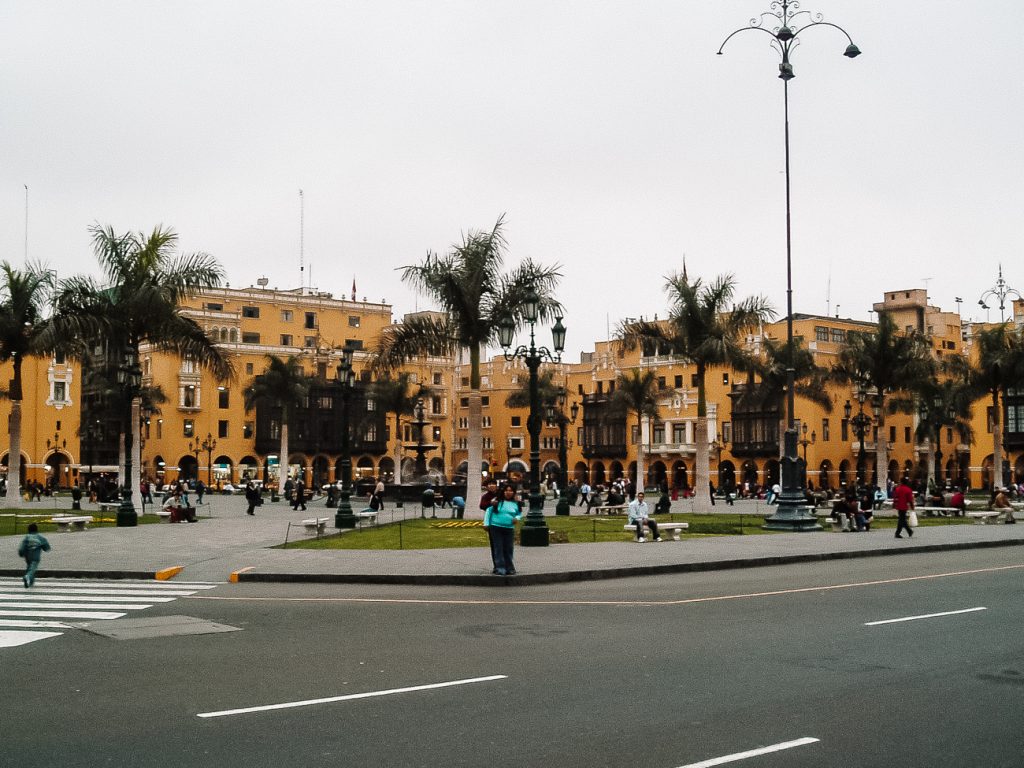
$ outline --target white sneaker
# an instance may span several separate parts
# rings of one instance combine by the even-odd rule
[[[645,543],[646,541],[646,539],[642,537],[641,537],[637,540],[639,544],[640,543]]]
[[[656,542],[661,542],[662,540],[662,538],[660,537],[658,537],[653,540]]]

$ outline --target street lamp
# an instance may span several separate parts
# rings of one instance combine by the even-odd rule
[[[530,405],[527,426],[530,439],[530,483],[529,510],[520,537],[521,546],[549,546],[549,531],[542,512],[544,499],[540,492],[539,465],[540,460],[539,441],[542,420],[538,381],[538,369],[543,360],[559,362],[564,349],[566,330],[562,323],[562,316],[557,316],[552,331],[554,353],[545,347],[536,348],[535,343],[535,326],[539,312],[540,298],[534,289],[530,288],[523,302],[524,316],[530,327],[530,346],[522,345],[509,353],[515,330],[515,324],[511,317],[504,317],[499,326],[499,339],[506,360],[512,361],[518,358],[524,360],[529,370],[529,387]]]
[[[859,447],[858,452],[856,479],[858,485],[865,482],[865,452],[864,437],[869,427],[874,425],[874,419],[863,411],[863,405],[866,399],[866,392],[862,389],[858,389],[855,396],[858,402],[858,413],[851,418],[852,406],[848,399],[844,406],[844,414],[847,420],[853,427],[854,431],[858,438]],[[873,400],[872,407],[877,418],[880,410],[877,400]]]
[[[212,438],[212,433],[208,433],[205,439],[200,444],[198,436],[189,442],[189,451],[193,453],[196,457],[197,467],[197,474],[196,478],[198,481],[199,473],[198,459],[200,452],[206,452],[208,459],[207,463],[208,475],[207,486],[212,488],[212,453],[217,445],[216,439]]]
[[[802,431],[803,437],[799,442],[803,449],[803,459],[806,472],[807,458],[807,446],[816,442],[816,432],[811,431],[810,439],[808,439],[808,426],[805,422],[802,426]]]
[[[138,395],[141,384],[141,370],[138,363],[138,355],[134,345],[129,344],[125,347],[122,364],[117,368],[117,380],[124,394],[127,411],[124,421],[125,471],[121,501],[116,517],[116,527],[132,527],[138,525],[138,515],[133,505],[132,496],[133,491],[132,484],[133,424],[132,411],[133,401]]]
[[[721,55],[726,44],[735,35],[748,30],[763,32],[772,38],[771,44],[781,56],[778,77],[783,80],[784,104],[785,189],[786,219],[787,346],[789,353],[789,363],[787,367],[787,423],[782,464],[782,488],[776,513],[767,519],[765,527],[769,529],[797,531],[821,530],[816,517],[806,505],[798,467],[797,434],[795,423],[795,387],[792,282],[792,264],[790,154],[788,93],[788,82],[796,76],[789,55],[799,45],[800,35],[807,30],[819,26],[828,26],[839,30],[850,41],[843,54],[852,60],[861,53],[846,31],[837,25],[823,21],[821,15],[801,10],[798,0],[774,0],[770,5],[770,9],[751,21],[749,26],[735,30],[726,37],[717,53]],[[775,26],[770,30],[762,25],[766,20]]]
[[[355,527],[357,522],[350,503],[352,472],[349,422],[350,418],[349,410],[355,379],[352,363],[354,350],[349,344],[342,349],[342,358],[337,368],[337,383],[339,387],[342,401],[341,422],[341,475],[342,485],[339,495],[337,510],[335,516],[335,527],[350,529]]]
[[[1000,314],[1000,322],[1005,322],[1005,304],[1007,298],[1020,300],[1022,297],[1019,291],[1009,286],[1003,278],[1001,263],[998,270],[998,277],[996,285],[984,292],[979,299],[978,303],[981,308],[987,310],[990,308],[985,299],[998,298]]]
[[[559,429],[559,461],[561,469],[559,499],[556,505],[556,515],[565,516],[570,515],[570,507],[566,491],[568,484],[567,450],[568,446],[566,435],[568,424],[575,424],[579,410],[579,404],[575,401],[570,408],[570,416],[567,417],[564,410],[566,399],[565,390],[558,394],[557,410],[554,409],[554,404],[552,404],[553,418]]]

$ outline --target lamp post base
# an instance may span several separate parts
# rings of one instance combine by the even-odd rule
[[[556,516],[570,516],[570,506],[568,501],[564,494],[560,496],[556,506]]]
[[[765,523],[762,527],[766,530],[801,532],[820,531],[822,528],[813,512],[813,508],[807,505],[804,496],[798,492],[791,496],[784,491],[779,498],[777,511],[771,516],[765,519]]]
[[[538,492],[531,492],[529,499],[529,510],[520,532],[520,545],[526,547],[548,547],[550,542],[549,536],[550,532],[543,515],[544,497]]]
[[[138,524],[138,515],[132,504],[130,499],[122,501],[118,509],[116,516],[116,527],[136,527]]]
[[[353,513],[351,506],[349,502],[350,492],[346,490],[342,490],[338,502],[337,511],[335,515],[335,528],[342,529],[352,529],[356,527],[357,523],[357,519]]]

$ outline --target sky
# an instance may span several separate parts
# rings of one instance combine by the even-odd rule
[[[504,214],[509,267],[526,257],[561,268],[568,360],[608,337],[622,318],[666,316],[665,276],[686,266],[690,278],[735,274],[739,296],[764,294],[783,317],[786,307],[783,85],[769,35],[752,30],[732,37],[722,56],[715,55],[724,38],[769,8],[769,0],[468,1],[395,0],[1,0],[0,15],[0,260],[43,262],[63,276],[96,270],[87,228],[95,222],[122,231],[149,231],[161,224],[178,231],[182,250],[208,252],[223,264],[231,287],[254,285],[260,276],[282,289],[306,285],[347,297],[355,279],[358,298],[391,303],[396,315],[433,306],[402,283],[399,268],[448,249],[470,230],[488,230]],[[1021,205],[1024,195],[1020,31],[1024,26],[1021,0],[980,0],[968,6],[948,0],[808,0],[802,7],[845,29],[864,53],[853,61],[842,56],[848,39],[830,25],[806,30],[792,56],[796,78],[789,83],[794,311],[865,320],[884,291],[926,287],[934,304],[974,320],[999,319],[976,304],[1003,270],[1008,284],[1023,291]]]

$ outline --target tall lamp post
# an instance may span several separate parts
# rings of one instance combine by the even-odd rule
[[[803,460],[806,472],[807,458],[807,446],[816,443],[816,435],[815,431],[811,431],[810,435],[810,439],[808,439],[808,426],[805,422],[802,426],[802,438],[799,442],[803,449]]]
[[[852,416],[852,405],[848,399],[844,406],[844,416],[852,426],[858,439],[858,451],[856,481],[858,485],[866,482],[866,456],[864,439],[869,427],[874,425],[875,419],[864,412],[863,405],[866,399],[866,392],[862,389],[858,389],[855,396],[858,402],[858,413]],[[873,400],[872,407],[876,418],[881,411],[877,401]]]
[[[198,459],[200,452],[205,452],[208,458],[207,465],[208,475],[207,486],[212,488],[212,453],[217,445],[216,439],[212,438],[212,433],[208,433],[205,439],[200,443],[198,437],[194,438],[189,444],[189,450],[196,456],[197,466],[197,481],[199,477],[199,472]]]
[[[566,437],[567,428],[568,424],[575,424],[579,410],[579,404],[574,401],[570,409],[570,417],[566,416],[564,410],[566,398],[564,390],[558,395],[556,411],[556,404],[552,403],[548,421],[556,423],[559,429],[559,461],[561,469],[560,478],[559,499],[556,505],[556,515],[567,517],[570,513],[570,506],[566,492],[568,484],[567,450],[568,444]]]
[[[1020,292],[1008,285],[1003,277],[1001,265],[1000,263],[998,273],[998,278],[995,286],[989,289],[983,293],[978,302],[979,306],[983,309],[988,310],[989,306],[987,300],[997,299],[999,306],[1001,323],[1005,321],[1005,306],[1007,298],[1018,299],[1022,298]]]
[[[337,380],[342,400],[341,425],[341,474],[342,486],[340,490],[337,509],[335,516],[335,527],[341,529],[350,529],[355,527],[357,522],[350,503],[352,474],[350,430],[350,405],[355,379],[352,363],[354,349],[347,344],[342,351],[342,359],[337,368]]]
[[[849,43],[844,52],[844,56],[853,59],[862,53],[844,29],[832,23],[823,21],[821,15],[801,10],[798,0],[774,0],[770,5],[770,9],[751,21],[749,26],[735,30],[726,37],[717,53],[722,54],[725,46],[733,36],[746,31],[757,31],[770,35],[772,47],[780,54],[779,76],[784,85],[784,132],[785,166],[787,323],[787,346],[790,357],[787,369],[787,422],[782,463],[782,489],[776,513],[766,520],[765,529],[801,531],[821,530],[811,509],[806,506],[798,466],[797,442],[798,436],[795,421],[795,373],[793,365],[794,345],[793,331],[790,149],[788,95],[788,82],[795,77],[790,58],[792,50],[799,45],[800,35],[809,29],[820,26],[834,27],[847,37]],[[773,26],[771,30],[762,25],[766,22]]]
[[[529,384],[530,406],[527,426],[530,439],[530,483],[529,510],[521,533],[520,542],[522,546],[549,546],[549,531],[542,512],[544,499],[540,492],[539,464],[540,460],[539,439],[542,418],[538,379],[538,369],[543,360],[559,362],[564,349],[566,330],[559,315],[552,329],[554,353],[545,347],[535,347],[535,326],[539,313],[540,297],[531,287],[523,303],[524,316],[530,327],[530,346],[520,345],[515,351],[509,352],[515,330],[515,324],[510,317],[503,318],[499,327],[499,339],[506,360],[524,359],[529,371]]]
[[[117,381],[121,386],[125,397],[127,412],[124,419],[125,475],[122,489],[121,502],[116,515],[116,527],[133,527],[138,525],[138,516],[133,504],[132,497],[133,493],[132,482],[133,427],[132,406],[141,386],[141,370],[138,363],[138,356],[134,345],[128,344],[125,349],[122,363],[117,369]]]

